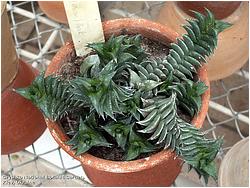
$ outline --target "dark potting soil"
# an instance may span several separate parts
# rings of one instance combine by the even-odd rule
[[[59,74],[63,79],[70,80],[74,78],[80,74],[80,66],[83,61],[86,57],[86,56],[81,57],[77,56],[78,57],[72,57],[74,58],[70,60],[72,61],[69,61],[65,62],[58,72],[58,76]]]
[[[165,45],[159,42],[155,41],[149,39],[144,37],[142,41],[142,44],[141,45],[143,49],[144,49],[146,53],[150,54],[149,57],[153,57],[153,58],[157,57],[160,58],[164,58],[167,54],[168,56],[169,50],[168,46]]]
[[[113,144],[111,148],[99,146],[97,147],[93,147],[87,152],[97,157],[109,160],[118,161],[124,161],[125,152],[121,148],[117,146],[117,144],[113,138],[105,132],[102,133],[108,141]],[[65,63],[57,73],[59,75],[64,79],[68,80],[72,79],[76,76],[79,76],[80,72],[80,66],[82,62],[87,56],[82,57],[74,57],[69,61]],[[155,57],[162,58],[168,54],[169,50],[168,46],[162,44],[162,43],[151,40],[143,37],[142,40],[142,47],[145,51],[145,52],[149,54],[149,57]],[[79,123],[79,117],[75,116],[74,113],[69,113],[66,117],[62,118],[59,122],[67,135],[72,138],[75,133],[78,129]],[[177,112],[185,121],[190,122],[192,118],[184,112],[180,108]],[[147,157],[162,150],[162,149],[149,153],[142,154],[135,159],[139,159]]]
[[[118,161],[124,161],[124,158],[126,153],[119,147],[115,145],[111,147],[108,147],[110,148],[100,146],[98,147],[92,147],[88,152],[88,153],[97,157],[102,158],[107,160]],[[157,153],[163,149],[161,149],[153,152],[140,154],[136,159],[140,159],[148,157],[156,153]]]

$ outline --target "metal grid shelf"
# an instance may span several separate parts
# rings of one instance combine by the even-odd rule
[[[73,159],[59,147],[50,134],[47,129],[44,134],[34,143],[23,151],[8,155],[2,155],[2,186],[91,186],[79,162]],[[70,31],[67,25],[57,23],[46,17],[35,2],[23,1],[25,2],[14,2],[10,1],[6,4],[12,27],[13,37],[16,45],[16,49],[19,57],[39,70],[44,70],[57,51],[66,41],[71,39]],[[212,97],[209,105],[210,109],[203,127],[209,134],[215,138],[224,135],[225,142],[217,157],[218,167],[226,152],[238,141],[248,136],[249,113],[248,98],[248,81],[249,83],[248,62],[240,71],[227,78],[211,83],[211,91]],[[164,2],[148,2],[101,2],[99,5],[101,9],[102,20],[124,17],[131,17],[135,18],[142,17],[153,21]],[[204,186],[204,182],[201,182],[196,175],[192,172],[188,174],[184,165],[182,172],[173,186]],[[217,186],[216,182],[210,180],[208,186]]]

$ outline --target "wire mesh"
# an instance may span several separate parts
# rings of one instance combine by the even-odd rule
[[[92,186],[86,176],[82,176],[84,173],[80,163],[72,159],[58,146],[50,135],[47,129],[43,136],[37,141],[23,151],[10,155],[2,156],[2,186],[9,186],[8,179],[12,179],[11,186],[53,186],[53,184],[59,186]],[[66,41],[71,39],[70,31],[67,25],[58,23],[48,18],[44,14],[39,8],[37,2],[31,2],[27,1],[21,2],[16,2],[8,1],[7,8],[10,19],[11,28],[18,56],[34,67],[41,71],[46,69],[52,58],[58,50]],[[211,83],[211,95],[210,108],[205,122],[203,128],[211,136],[215,138],[224,135],[224,145],[217,157],[218,161],[218,167],[226,152],[238,141],[248,136],[249,109],[248,102],[248,62],[242,69],[228,78]],[[154,20],[164,2],[146,2],[100,2],[102,20],[126,17],[138,18],[139,17]],[[33,170],[29,173],[34,175],[26,178],[20,175],[25,175],[28,168]],[[49,170],[43,172],[44,165],[41,165],[41,161],[50,166]],[[193,174],[192,180],[200,185],[200,180]],[[217,186],[216,182],[210,181],[210,185]],[[18,156],[26,156],[21,160],[15,158]],[[184,169],[182,174],[187,174]],[[177,186],[176,181],[172,186]],[[68,179],[64,177],[72,177]]]

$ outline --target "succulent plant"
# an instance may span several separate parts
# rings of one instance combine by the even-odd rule
[[[30,100],[43,112],[46,117],[53,121],[58,121],[76,108],[80,119],[79,127],[73,137],[67,142],[76,152],[76,156],[86,152],[93,146],[110,146],[109,140],[105,138],[104,132],[113,137],[119,147],[125,151],[124,160],[134,160],[142,153],[146,153],[161,149],[171,149],[202,177],[207,181],[209,176],[217,178],[214,160],[222,144],[222,139],[207,139],[204,133],[182,118],[176,109],[182,109],[183,112],[188,113],[191,118],[199,112],[201,105],[201,95],[206,91],[207,87],[202,81],[194,79],[198,68],[205,62],[207,57],[213,53],[217,45],[218,34],[231,25],[231,24],[216,20],[210,11],[206,10],[207,16],[194,11],[195,20],[188,20],[188,25],[183,26],[187,33],[170,45],[169,53],[163,58],[152,57],[144,51],[141,45],[141,35],[129,36],[123,35],[116,37],[112,36],[107,42],[89,44],[88,47],[92,48],[94,53],[85,58],[80,67],[80,74],[71,80],[64,80],[54,76],[44,77],[43,73],[36,78],[30,86],[26,88],[16,89],[16,92]]]

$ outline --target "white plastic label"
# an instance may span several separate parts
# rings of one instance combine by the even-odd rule
[[[98,42],[104,41],[104,36],[99,9],[97,1],[76,1],[64,0],[64,5],[68,20],[68,21],[70,28],[72,37],[77,55],[79,56],[83,56],[90,52],[90,49],[85,46],[89,43]]]

